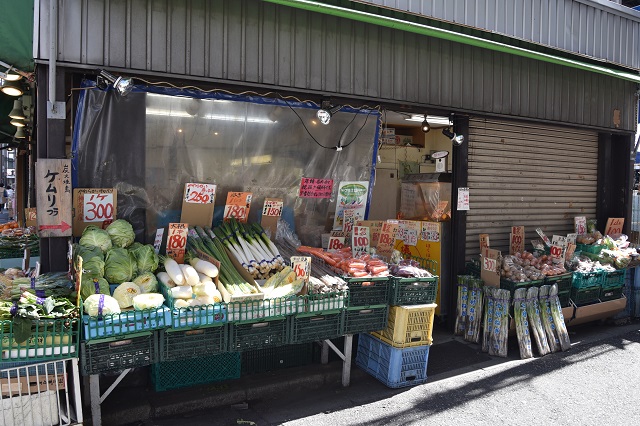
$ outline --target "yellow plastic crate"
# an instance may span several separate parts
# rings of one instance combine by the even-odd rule
[[[381,331],[372,333],[375,336],[396,348],[404,348],[432,344],[432,334],[436,304],[426,304],[424,305],[398,306],[391,306],[388,319],[387,328]]]

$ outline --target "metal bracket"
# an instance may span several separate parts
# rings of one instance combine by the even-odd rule
[[[64,102],[55,102],[47,101],[47,119],[66,119],[66,106]]]

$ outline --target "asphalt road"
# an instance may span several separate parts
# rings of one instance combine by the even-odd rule
[[[282,425],[293,426],[302,425],[325,426],[354,425],[485,425],[508,424],[567,425],[640,425],[640,394],[637,390],[640,379],[640,325],[636,323],[622,327],[602,328],[572,336],[573,346],[570,351],[527,360],[500,360],[465,373],[456,373],[432,377],[425,385],[399,390],[389,389],[374,379],[366,376],[345,389],[335,386],[307,392],[296,391],[267,400],[249,401],[246,408],[225,407],[178,418],[153,420],[145,425],[166,426],[177,424],[199,425],[254,425],[261,426]]]

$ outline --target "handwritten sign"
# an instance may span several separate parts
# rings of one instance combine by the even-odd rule
[[[510,254],[514,254],[520,252],[520,253],[524,251],[525,239],[524,226],[512,226],[510,236]]]
[[[457,210],[461,211],[470,210],[469,201],[469,188],[467,187],[460,187],[458,189]]]
[[[27,227],[32,226],[36,226],[37,224],[37,219],[36,208],[25,208],[25,217],[26,225]]]
[[[71,160],[63,159],[38,159],[36,162],[35,175],[37,202],[37,227],[41,237],[59,237],[72,236],[72,198],[71,175]]]
[[[418,193],[416,185],[409,183],[401,183],[401,206],[400,210],[403,214],[404,217],[410,218],[416,216],[416,204],[418,200]]]
[[[440,235],[438,223],[432,222],[421,222],[421,228],[420,239],[425,241],[434,242],[440,242]]]
[[[489,257],[484,256],[483,259],[482,266],[483,270],[491,272],[497,272],[497,260]]]
[[[576,233],[569,233],[571,234],[567,234],[566,240],[567,244],[576,244],[576,242],[578,234]]]
[[[357,216],[355,215],[357,214],[356,210],[352,209],[345,209],[343,212],[344,217],[342,230],[344,231],[346,235],[350,235],[352,231]]]
[[[300,184],[299,197],[302,198],[331,198],[332,193],[333,189],[333,179],[327,179],[307,178],[303,177]]]
[[[369,227],[370,231],[370,247],[377,247],[378,245],[380,234],[384,221],[362,220],[355,221],[355,225],[360,226],[364,226]]]
[[[277,217],[281,216],[283,207],[283,201],[278,201],[274,200],[266,199],[263,207],[262,216]]]
[[[563,247],[562,247],[558,245],[551,245],[550,248],[550,253],[551,257],[560,259],[561,257],[562,259],[564,251]]]
[[[252,197],[252,193],[246,192],[228,192],[224,213],[224,220],[226,221],[233,218],[241,222],[246,223],[248,218]]]
[[[185,189],[185,196],[184,200],[186,203],[201,204],[214,204],[215,202],[216,185],[212,184],[200,183],[187,183]]]
[[[561,247],[565,248],[567,245],[567,237],[558,235],[553,235],[552,240],[552,245],[560,246]]]
[[[354,226],[352,234],[352,253],[354,257],[362,254],[369,253],[370,249],[370,231],[369,227]]]
[[[490,247],[490,243],[489,234],[480,234],[479,237],[480,249],[488,248]]]
[[[311,257],[301,256],[292,256],[291,259],[292,268],[296,274],[296,278],[301,278],[308,282],[310,277]]]
[[[579,235],[582,235],[587,233],[587,224],[586,217],[582,216],[584,217],[575,217],[574,220],[574,225],[575,233]]]
[[[394,221],[387,221],[383,223],[381,229],[378,243],[377,248],[380,255],[387,257],[391,255],[395,242],[398,225],[398,221],[392,220]]]
[[[154,251],[158,254],[160,250],[164,234],[164,228],[160,228],[158,229],[157,229],[155,238],[154,243]]]
[[[416,246],[418,241],[418,237],[420,233],[421,229],[421,222],[413,221],[402,221],[400,224],[398,238],[402,240],[405,246]]]
[[[114,219],[114,203],[113,192],[109,193],[101,193],[95,194],[87,193],[83,194],[83,210],[82,219],[84,223],[102,222]]]
[[[105,229],[117,216],[117,192],[115,188],[75,188],[73,191],[73,236],[80,236],[85,228],[90,225],[94,225]]]
[[[188,228],[188,224],[184,223],[170,223],[167,238],[166,252],[168,256],[172,258],[179,263],[183,263],[186,247]]]
[[[551,246],[551,242],[547,236],[544,233],[541,228],[536,228],[536,233],[541,237],[543,241],[547,246]]]
[[[331,231],[327,251],[330,252],[335,252],[340,250],[344,248],[345,236],[345,231]]]
[[[605,235],[614,235],[621,234],[623,229],[624,222],[624,218],[609,218],[606,225],[605,230]]]

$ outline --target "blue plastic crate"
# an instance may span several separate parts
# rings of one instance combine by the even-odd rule
[[[125,311],[118,314],[106,315],[100,318],[95,317],[91,317],[86,314],[82,316],[83,330],[83,340],[91,340],[123,335],[127,334],[166,328],[170,326],[171,322],[171,310],[164,305],[156,309],[152,309]]]
[[[429,349],[429,345],[401,349],[395,348],[368,334],[359,334],[358,347],[356,359],[356,364],[387,386],[393,388],[413,386],[425,383],[427,379],[427,368]]]
[[[175,301],[166,286],[161,283],[158,284],[160,292],[165,298],[165,302],[170,310],[170,317],[168,326],[174,329],[186,329],[195,328],[213,325],[219,325],[227,322],[228,318],[226,304],[221,303],[183,308],[179,308],[175,307]]]

